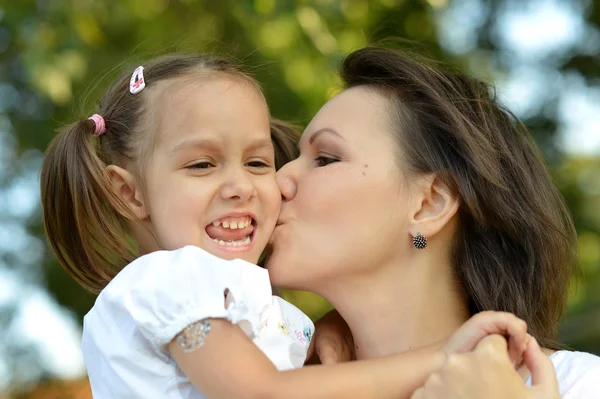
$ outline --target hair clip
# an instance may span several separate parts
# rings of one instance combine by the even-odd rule
[[[130,93],[135,94],[136,94],[142,91],[145,87],[145,81],[143,73],[144,68],[142,67],[144,66],[138,66],[134,71],[131,77],[130,82]]]

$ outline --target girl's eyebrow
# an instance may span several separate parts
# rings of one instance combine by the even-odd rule
[[[273,148],[273,142],[271,138],[262,138],[264,139],[259,139],[254,141],[247,146],[246,151],[252,151],[265,148]]]
[[[202,139],[195,138],[191,139],[186,139],[182,141],[173,147],[168,153],[173,154],[185,149],[194,148],[198,148],[210,150],[214,150],[215,151],[221,149],[220,142],[214,139]],[[252,151],[264,148],[273,148],[273,143],[271,138],[265,138],[263,139],[255,140],[248,145],[246,149],[248,151]]]
[[[193,148],[199,148],[213,150],[219,150],[220,146],[218,141],[213,139],[200,139],[195,138],[191,139],[186,139],[182,141],[173,147],[169,152],[171,155],[184,149]]]

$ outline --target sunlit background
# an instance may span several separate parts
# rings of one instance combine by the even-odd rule
[[[232,56],[248,67],[264,87],[274,115],[304,125],[338,87],[336,69],[344,54],[381,38],[397,36],[418,41],[435,57],[455,63],[462,69],[496,84],[500,98],[530,126],[572,211],[577,224],[584,278],[572,293],[561,333],[562,340],[575,349],[600,353],[600,0],[564,0],[455,0],[319,0],[311,1],[241,0],[235,1],[179,0],[0,0],[0,237],[0,398],[90,398],[80,349],[81,320],[95,299],[76,286],[58,265],[46,245],[41,222],[39,199],[39,167],[43,151],[59,125],[92,113],[94,102],[115,74],[132,69],[149,57],[171,51],[213,51]],[[285,293],[314,318],[325,312],[327,305],[320,299],[304,293]]]

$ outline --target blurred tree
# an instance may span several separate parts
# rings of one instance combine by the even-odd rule
[[[7,193],[37,172],[40,156],[58,125],[92,114],[94,103],[110,80],[117,74],[135,67],[149,57],[171,51],[222,52],[237,59],[251,71],[263,85],[274,115],[304,124],[339,86],[335,71],[344,55],[371,42],[393,35],[417,41],[435,57],[452,62],[471,73],[495,80],[501,79],[519,62],[498,36],[500,16],[525,6],[514,0],[383,0],[377,1],[357,0],[279,1],[273,0],[213,1],[191,0],[74,0],[68,1],[0,0],[0,158],[4,167],[0,174],[0,189]],[[588,287],[574,293],[563,333],[564,340],[578,349],[600,353],[600,218],[595,212],[600,203],[599,164],[597,159],[565,159],[557,140],[557,133],[562,127],[557,110],[557,94],[539,100],[537,111],[524,117],[553,168],[556,180],[566,197],[575,219],[581,239],[582,264]],[[0,267],[15,272],[28,284],[43,284],[58,302],[74,312],[80,321],[95,299],[77,286],[40,244],[44,237],[39,208],[27,213],[12,211],[0,213],[0,226],[4,231],[17,232],[27,238],[21,246],[0,244]],[[585,48],[573,45],[549,56],[548,60],[562,75],[575,74],[583,77],[589,85],[597,85],[600,74],[600,57]],[[598,34],[600,26],[600,2],[581,2],[564,0],[564,7],[579,6],[584,17],[586,32]],[[457,27],[466,21],[474,27],[467,40],[472,46],[458,51],[441,27],[449,19]],[[314,316],[324,313],[326,302],[305,293],[285,293]],[[8,310],[0,308],[3,333],[10,328]],[[9,352],[0,348],[3,358]]]

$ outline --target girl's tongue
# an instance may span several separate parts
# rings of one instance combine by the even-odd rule
[[[239,241],[244,239],[254,231],[254,227],[251,223],[249,226],[239,229],[233,229],[225,227],[221,224],[217,226],[211,224],[206,227],[206,231],[210,238],[219,240],[228,241]]]

